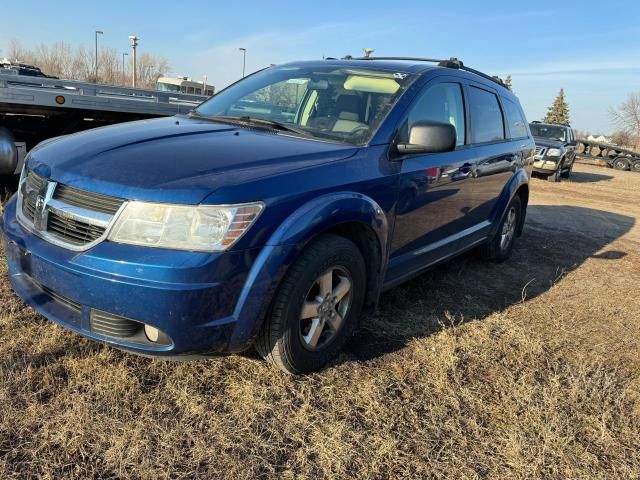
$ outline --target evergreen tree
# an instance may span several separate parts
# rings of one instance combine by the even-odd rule
[[[506,87],[510,90],[513,90],[512,85],[512,77],[511,75],[507,75],[504,82]]]
[[[544,120],[545,123],[558,124],[570,124],[569,108],[565,96],[564,89],[561,89],[558,95],[551,106],[549,108]]]

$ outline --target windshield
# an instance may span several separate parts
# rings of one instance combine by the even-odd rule
[[[235,118],[243,121],[260,120],[276,123],[288,128],[292,133],[355,144],[367,143],[390,109],[414,79],[408,74],[364,69],[335,68],[335,66],[305,67],[284,66],[268,68],[241,81],[224,90],[196,109],[197,114],[211,118],[224,117],[225,122]]]
[[[530,124],[530,128],[533,136],[547,138],[553,140],[565,142],[567,138],[566,128],[559,126],[548,125],[540,124]]]

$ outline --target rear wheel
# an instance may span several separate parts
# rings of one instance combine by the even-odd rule
[[[363,305],[366,283],[366,269],[364,260],[359,250],[350,240],[334,235],[323,235],[311,244],[301,255],[286,275],[276,295],[270,315],[266,318],[256,343],[256,349],[262,357],[283,371],[294,374],[301,374],[316,371],[336,357],[354,330]]]
[[[633,164],[632,167],[633,171],[638,172],[640,172],[640,160],[636,160]]]
[[[614,169],[621,170],[629,170],[631,165],[631,163],[629,159],[625,157],[619,157],[614,160],[614,161],[613,165]]]
[[[509,258],[514,247],[520,221],[522,214],[522,203],[519,195],[516,194],[507,208],[500,225],[494,237],[481,247],[481,253],[484,258],[490,261],[498,263],[505,261]]]

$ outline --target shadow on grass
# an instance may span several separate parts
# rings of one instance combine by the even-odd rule
[[[412,339],[428,336],[436,332],[453,319],[457,322],[484,318],[513,304],[532,299],[545,292],[565,274],[577,268],[588,259],[615,260],[624,257],[626,253],[613,250],[601,251],[610,243],[630,231],[636,222],[634,218],[604,211],[572,206],[544,206],[534,205],[529,207],[527,224],[523,236],[519,239],[511,259],[501,264],[492,264],[479,259],[474,251],[441,265],[414,279],[383,294],[377,312],[363,317],[360,329],[347,347],[347,356],[361,360],[369,360],[402,348]]]

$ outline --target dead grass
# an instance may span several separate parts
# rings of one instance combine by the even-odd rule
[[[640,304],[636,290],[640,280],[639,233],[640,175],[579,166],[575,182],[554,185],[534,180],[530,221],[513,261],[503,265],[486,265],[470,254],[384,295],[379,313],[368,318],[347,351],[331,369],[303,378],[285,377],[248,354],[192,363],[170,363],[140,358],[86,340],[38,317],[11,293],[6,280],[0,281],[0,478],[522,478],[640,478]]]

